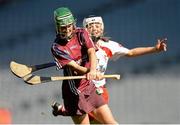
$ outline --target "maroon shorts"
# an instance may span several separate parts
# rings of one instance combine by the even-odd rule
[[[91,83],[90,85],[85,88],[85,90],[84,90],[78,95],[73,95],[66,97],[64,97],[64,102],[65,108],[67,112],[68,116],[82,115],[88,113],[89,113],[95,109],[105,104],[106,104],[106,102],[103,97],[103,96],[96,93],[96,87]]]

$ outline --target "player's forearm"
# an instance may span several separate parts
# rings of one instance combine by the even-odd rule
[[[142,56],[140,55],[150,54],[156,52],[158,52],[156,48],[157,47],[141,47],[137,48],[131,49],[127,55],[129,57]]]
[[[83,67],[79,65],[75,68],[73,69],[76,71],[78,75],[83,75],[89,72],[91,70],[85,67]]]
[[[74,61],[72,61],[67,64],[73,71],[74,71],[79,75],[83,75],[89,72],[89,69],[85,67],[79,65]]]

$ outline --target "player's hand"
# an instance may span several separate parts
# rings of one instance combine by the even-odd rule
[[[165,39],[159,39],[158,38],[157,43],[155,47],[157,51],[166,51],[167,50],[167,46],[166,41],[167,43],[167,38],[163,38]]]
[[[90,70],[92,71],[88,72],[86,76],[87,80],[95,80],[96,78],[96,73],[97,75],[96,70]]]
[[[103,78],[103,74],[101,72],[97,71],[96,74],[96,78],[97,82],[98,80],[102,80]]]

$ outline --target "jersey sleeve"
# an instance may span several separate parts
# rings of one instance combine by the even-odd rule
[[[51,51],[54,58],[56,62],[56,66],[57,64],[58,68],[62,68],[71,61],[72,61],[71,56],[70,58],[69,54],[62,50],[57,47],[59,46],[55,43],[54,42],[51,48]]]

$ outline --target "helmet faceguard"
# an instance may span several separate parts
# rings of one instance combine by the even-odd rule
[[[65,28],[70,27],[68,26],[73,25],[73,31],[75,27],[75,22],[76,22],[71,11],[67,8],[65,7],[61,7],[59,8],[54,11],[54,19],[56,27],[56,30],[57,34],[61,36],[62,38],[67,39],[71,38],[74,31],[73,32],[69,34],[63,33],[60,29],[64,27]]]

